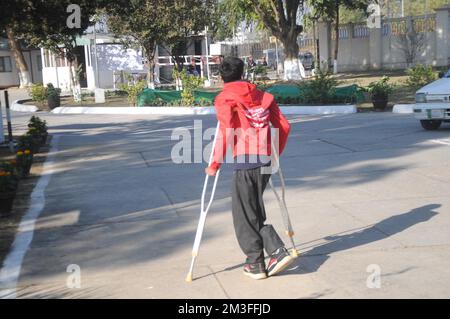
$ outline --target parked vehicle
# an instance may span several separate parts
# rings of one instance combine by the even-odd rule
[[[440,79],[437,80],[423,87],[416,92],[416,102],[414,109],[415,118],[419,119],[423,128],[427,130],[435,130],[439,128],[443,122],[450,122],[450,69],[444,74],[440,74]]]
[[[310,70],[314,69],[314,57],[312,53],[310,52],[303,52],[299,53],[299,58],[303,65],[305,70]]]

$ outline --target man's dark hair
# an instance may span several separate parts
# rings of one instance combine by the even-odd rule
[[[225,84],[226,83],[241,80],[244,70],[244,63],[241,59],[233,57],[225,57],[219,68],[219,71],[222,78]]]

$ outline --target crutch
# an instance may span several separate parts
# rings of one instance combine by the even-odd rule
[[[220,171],[220,168],[216,174],[214,179],[213,186],[209,201],[205,210],[205,200],[206,192],[208,184],[209,175],[206,174],[205,181],[204,180],[203,190],[201,198],[201,209],[199,221],[194,242],[192,252],[192,258],[190,268],[185,280],[188,282],[192,282],[193,278],[193,270],[196,258],[198,254],[199,248],[204,227],[206,219],[206,217],[213,200],[218,179]],[[219,127],[220,123],[218,121],[217,125],[215,135],[209,160],[209,165],[211,165],[215,148],[216,143],[219,132]]]
[[[281,168],[277,151],[272,142],[272,155],[273,153],[277,165],[279,178],[281,183],[281,198],[277,191],[272,182],[272,177],[270,178],[269,183],[270,186],[273,191],[276,198],[279,204],[282,217],[284,225],[285,225],[286,233],[290,239],[292,246],[291,256],[295,258],[298,257],[299,254],[296,248],[294,240],[294,233],[290,219],[285,199],[285,182],[283,174]]]

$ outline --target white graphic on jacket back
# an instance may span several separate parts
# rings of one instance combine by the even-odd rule
[[[251,126],[255,128],[262,128],[268,126],[269,122],[269,109],[266,109],[262,107],[256,107],[258,108],[246,109],[245,110],[245,115],[248,119]]]

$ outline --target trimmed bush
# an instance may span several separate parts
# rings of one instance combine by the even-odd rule
[[[433,82],[436,78],[436,74],[433,70],[431,66],[427,66],[419,64],[409,69],[408,68],[406,72],[409,77],[406,81],[406,83],[411,89],[417,90],[429,83]]]

